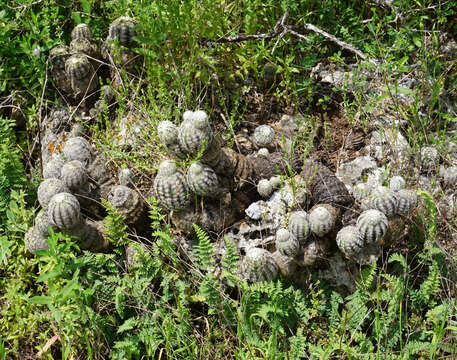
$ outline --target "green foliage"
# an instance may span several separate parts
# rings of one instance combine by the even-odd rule
[[[0,117],[0,230],[3,226],[5,221],[7,209],[9,208],[11,197],[11,192],[26,187],[26,180],[23,166],[21,162],[18,149],[16,148],[14,130],[13,131],[14,122],[10,120]]]

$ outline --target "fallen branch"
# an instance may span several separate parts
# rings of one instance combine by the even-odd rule
[[[290,26],[285,23],[289,12],[287,10],[276,24],[272,32],[268,33],[262,33],[247,35],[240,34],[218,39],[214,41],[207,41],[207,44],[211,45],[214,43],[226,43],[250,41],[254,41],[264,39],[270,39],[278,37],[273,47],[272,52],[273,53],[279,43],[285,35],[290,34],[294,36],[307,41],[309,39],[304,35],[299,33]],[[318,34],[328,39],[343,48],[353,53],[362,59],[377,64],[376,60],[368,58],[368,56],[352,45],[339,39],[333,35],[321,29],[310,23],[306,23],[303,27],[307,30]]]

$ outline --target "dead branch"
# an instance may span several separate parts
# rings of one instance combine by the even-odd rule
[[[254,41],[264,39],[270,39],[278,37],[273,47],[272,52],[273,53],[281,40],[288,34],[292,35],[306,41],[309,39],[306,36],[294,30],[291,26],[286,24],[286,20],[288,16],[288,12],[287,10],[278,21],[273,29],[270,33],[262,33],[247,35],[240,34],[218,39],[214,41],[207,41],[206,43],[211,46],[214,43],[220,44],[221,43],[228,43],[250,41]],[[306,30],[311,31],[320,35],[335,43],[341,47],[351,52],[364,60],[367,60],[376,64],[376,60],[368,58],[368,56],[352,45],[339,39],[333,35],[309,23],[305,23],[304,27]]]

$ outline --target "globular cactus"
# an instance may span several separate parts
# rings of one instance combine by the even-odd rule
[[[431,146],[426,146],[422,148],[421,147],[420,155],[422,168],[427,171],[435,170],[438,168],[439,160],[439,155],[438,151],[435,147]]]
[[[253,138],[254,143],[258,146],[261,147],[267,147],[271,145],[273,143],[274,139],[275,133],[272,127],[268,125],[262,125],[257,127],[254,131]]]
[[[405,188],[406,183],[405,179],[401,176],[393,176],[390,180],[389,184],[389,188],[394,191],[397,191],[402,189]]]
[[[303,246],[303,255],[298,263],[303,266],[312,266],[324,258],[327,252],[329,247],[329,243],[326,238],[313,238]]]
[[[52,158],[47,162],[43,168],[43,178],[46,179],[53,178],[60,179],[61,173],[62,168],[65,163],[65,158],[59,154],[53,154]]]
[[[186,159],[186,153],[178,139],[178,127],[170,121],[166,120],[162,121],[158,124],[157,130],[159,139],[165,146],[170,154],[180,159]]]
[[[386,233],[388,225],[388,220],[385,214],[378,210],[374,209],[363,211],[357,220],[356,226],[362,240],[366,243],[374,243],[379,242]]]
[[[276,233],[275,242],[276,249],[284,256],[293,257],[297,256],[300,250],[300,244],[297,238],[288,230],[284,228],[280,228]]]
[[[50,50],[49,54],[50,70],[51,75],[58,89],[60,89],[64,94],[68,94],[72,91],[71,86],[68,75],[65,70],[65,63],[70,56],[70,52],[68,47],[64,45],[59,45]]]
[[[91,40],[93,37],[92,32],[90,28],[87,24],[82,23],[77,25],[72,29],[71,36],[72,40],[79,39],[84,39]]]
[[[138,193],[134,190],[126,186],[121,185],[117,185],[112,188],[108,196],[108,200],[121,215],[125,217],[125,223],[130,224],[137,222],[140,218],[143,212],[144,207],[141,199]]]
[[[44,122],[46,126],[52,133],[57,134],[70,131],[71,129],[72,120],[70,112],[66,108],[60,107],[54,107],[46,118]]]
[[[59,179],[53,178],[48,178],[43,181],[39,186],[37,192],[38,201],[43,209],[47,209],[50,201],[53,196],[59,193],[68,192],[69,190],[63,181]]]
[[[339,248],[348,258],[352,258],[357,256],[361,251],[364,245],[364,240],[360,235],[358,229],[354,226],[346,226],[341,229],[338,233],[336,237],[336,242]]]
[[[181,145],[184,150],[191,155],[196,155],[204,146],[206,151],[213,140],[213,133],[209,123],[207,114],[203,111],[196,111],[181,124],[178,130],[178,138]]]
[[[352,193],[355,199],[356,200],[360,202],[364,199],[368,198],[371,194],[372,190],[370,186],[368,184],[364,183],[357,183],[352,189]]]
[[[454,187],[457,183],[457,166],[451,166],[444,170],[443,178],[444,184],[447,188],[450,188]]]
[[[306,241],[310,235],[311,230],[310,225],[308,221],[306,212],[302,211],[296,211],[291,213],[289,220],[288,227],[289,231],[298,239],[299,243],[303,245]]]
[[[370,203],[369,208],[376,209],[380,211],[385,214],[388,218],[392,218],[397,212],[398,202],[398,198],[395,192],[388,188],[380,186],[381,187],[376,188],[372,195],[370,199]]]
[[[256,248],[252,247],[247,250],[243,263],[244,267],[244,275],[247,280],[251,282],[271,281],[277,278],[279,270],[277,265],[271,253],[264,249],[260,248]]]
[[[35,227],[31,227],[27,232],[24,237],[24,241],[26,249],[31,253],[34,254],[38,251],[43,250],[49,250],[49,246],[47,242],[46,241],[46,237],[43,237],[40,233]]]
[[[73,192],[79,193],[85,190],[87,186],[88,182],[88,176],[85,168],[82,162],[78,160],[73,160],[64,164],[61,171],[61,179],[69,189]]]
[[[265,179],[263,179],[259,181],[257,185],[257,190],[259,194],[262,198],[267,198],[271,195],[274,190],[274,189],[269,180]]]
[[[89,250],[93,252],[98,252],[106,250],[109,248],[110,244],[108,240],[105,235],[104,225],[102,221],[98,222],[93,221],[89,220],[85,220],[78,226],[74,227],[69,231],[70,235],[77,237],[76,241],[83,250]]]
[[[81,137],[74,137],[68,139],[65,144],[63,148],[63,152],[65,156],[68,161],[74,160],[78,160],[86,166],[91,162],[92,158],[92,151],[91,146],[88,141]]]
[[[273,188],[274,189],[279,189],[281,187],[282,183],[281,177],[278,176],[274,176],[269,179],[270,184]]]
[[[264,157],[268,156],[269,152],[270,151],[266,148],[260,148],[257,153],[260,156],[264,156]]]
[[[70,44],[70,50],[72,53],[81,54],[87,55],[89,57],[89,61],[94,69],[97,69],[100,63],[96,60],[99,56],[99,49],[97,45],[93,42],[88,39],[84,38],[77,38],[72,40]]]
[[[55,224],[60,230],[68,230],[73,228],[81,223],[81,218],[80,205],[78,201],[75,196],[66,192],[62,192],[57,194],[52,197],[49,203],[47,212],[49,220]]]
[[[168,209],[173,210],[178,210],[183,209],[189,205],[191,200],[190,190],[186,182],[185,177],[181,171],[179,171],[174,161],[165,160],[160,164],[158,173],[154,181],[154,190],[161,204]]]
[[[219,180],[217,175],[212,168],[199,162],[195,162],[188,168],[186,176],[187,183],[191,191],[198,195],[205,196],[213,196],[217,194],[220,190]]]
[[[73,91],[75,96],[84,96],[94,91],[98,84],[97,79],[94,68],[89,60],[86,55],[80,54],[73,54],[65,63],[65,70],[69,77],[71,85]]]
[[[109,33],[108,40],[116,40],[119,45],[126,47],[131,47],[134,42],[133,37],[137,34],[135,29],[136,23],[133,19],[127,16],[121,16],[113,21],[110,25],[109,29]]]
[[[396,193],[398,200],[397,213],[404,216],[408,215],[416,208],[418,199],[416,191],[408,189],[401,189]]]
[[[326,204],[321,204],[314,207],[310,212],[308,218],[309,223],[311,231],[317,236],[322,237],[331,231],[332,231],[336,223],[338,214],[337,210],[330,205]]]
[[[129,186],[133,185],[135,181],[135,177],[131,169],[127,168],[124,168],[119,171],[119,183],[120,185]]]
[[[57,227],[54,223],[49,220],[47,212],[43,210],[39,212],[34,221],[34,227],[38,234],[43,237],[47,237],[49,234],[49,228],[50,228],[54,231],[58,231]]]

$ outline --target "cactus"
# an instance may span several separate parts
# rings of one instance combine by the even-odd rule
[[[188,119],[181,124],[178,130],[178,138],[182,149],[191,155],[196,155],[205,145],[205,152],[208,150],[213,140],[213,133],[210,126],[206,112],[198,111],[192,114]]]
[[[124,168],[119,171],[119,184],[122,185],[126,186],[133,185],[135,180],[135,177],[131,169],[127,168]]]
[[[80,192],[86,187],[88,180],[88,176],[85,169],[84,165],[80,161],[76,160],[72,160],[64,164],[61,171],[61,179],[70,190],[74,192]]]
[[[397,191],[402,189],[405,188],[406,183],[405,179],[401,176],[395,176],[390,179],[389,188],[394,191]]]
[[[266,148],[260,148],[257,153],[259,156],[263,156],[264,157],[268,156],[269,152],[270,151]]]
[[[264,249],[251,247],[246,252],[243,264],[244,266],[244,275],[247,280],[251,282],[271,281],[275,279],[278,275],[278,266],[275,261],[271,253]]]
[[[385,214],[378,210],[374,209],[370,209],[361,213],[361,214],[357,220],[356,226],[362,240],[366,243],[374,243],[379,242],[386,233],[388,225],[388,220]]]
[[[439,155],[438,151],[435,147],[431,146],[426,146],[422,148],[421,149],[420,155],[421,159],[421,164],[423,169],[427,171],[430,171],[435,170],[438,168],[439,160]]]
[[[220,190],[219,180],[216,174],[212,168],[199,162],[195,162],[188,168],[186,176],[187,183],[191,191],[198,195],[205,196],[213,196],[219,192]]]
[[[31,227],[27,232],[24,237],[24,241],[26,249],[31,253],[34,254],[38,251],[41,250],[49,250],[49,246],[46,241],[46,237],[42,236],[38,230],[34,227]]]
[[[63,148],[63,152],[65,156],[68,161],[74,160],[78,160],[85,166],[91,162],[92,158],[92,150],[89,142],[82,137],[74,137],[68,139],[65,144]]]
[[[52,197],[49,203],[47,212],[49,220],[55,224],[60,230],[68,230],[80,224],[81,222],[80,204],[74,195],[66,192],[62,192],[57,194]]]
[[[108,196],[108,200],[113,206],[121,215],[125,217],[125,221],[128,225],[136,222],[140,219],[143,212],[143,203],[140,198],[138,193],[134,190],[126,186],[121,185],[117,185],[112,188]]]
[[[388,218],[392,218],[397,212],[398,203],[398,199],[396,193],[392,190],[388,188],[380,186],[374,191],[371,198],[370,197],[370,201],[369,208],[376,209],[380,211],[385,214]]]
[[[67,132],[71,130],[71,125],[72,121],[70,112],[66,108],[60,107],[54,107],[46,118],[44,122],[46,126],[51,132],[55,134],[59,134],[63,132]]]
[[[354,226],[346,226],[341,229],[338,233],[336,237],[336,242],[339,248],[348,258],[352,258],[358,255],[361,251],[364,245],[364,240],[360,235],[358,229]]]
[[[64,192],[68,192],[69,190],[63,181],[55,178],[48,178],[43,181],[39,186],[37,192],[38,201],[43,209],[47,208],[52,197],[57,194]]]
[[[89,250],[93,252],[98,252],[103,251],[109,248],[109,242],[105,236],[105,231],[103,221],[97,222],[89,220],[85,220],[78,226],[72,228],[69,232],[71,235],[77,237],[77,242],[82,250]]]
[[[274,189],[279,189],[281,187],[282,183],[281,177],[279,176],[274,176],[269,179],[270,184],[273,188]]]
[[[50,50],[49,54],[50,70],[51,75],[58,89],[60,89],[64,94],[68,94],[72,91],[71,86],[68,75],[65,70],[65,63],[70,56],[69,48],[64,45],[59,45]]]
[[[284,256],[293,257],[297,256],[299,252],[300,248],[300,244],[297,238],[288,230],[284,228],[280,228],[276,233],[275,242],[276,249]]]
[[[76,97],[84,96],[94,91],[98,85],[97,78],[95,75],[95,70],[86,55],[80,54],[75,54],[66,60],[65,65],[65,70],[69,77],[72,89]]]
[[[97,45],[93,42],[88,39],[84,38],[77,38],[72,40],[70,44],[70,51],[74,54],[83,54],[89,57],[89,61],[93,68],[93,69],[97,69],[100,64],[96,59],[99,57],[99,49]]]
[[[304,245],[306,241],[310,234],[310,226],[308,221],[306,212],[302,211],[296,211],[291,213],[289,220],[288,228],[291,233],[297,238],[300,244]]]
[[[47,162],[43,168],[43,178],[46,179],[53,178],[60,179],[61,173],[62,168],[65,163],[65,161],[64,157],[59,154],[53,154],[52,158]]]
[[[154,181],[154,190],[159,200],[163,206],[171,210],[179,210],[187,207],[190,203],[191,198],[189,189],[184,176],[181,171],[178,170],[174,161],[165,160],[160,164],[158,173]]]
[[[264,198],[268,198],[272,193],[274,189],[269,180],[265,179],[263,179],[259,181],[257,185],[257,190],[260,196]]]
[[[397,209],[397,213],[400,215],[405,215],[403,216],[409,215],[412,211],[417,205],[418,198],[417,195],[416,191],[407,189],[402,189],[397,192],[398,204]]]
[[[58,230],[57,226],[52,222],[49,219],[46,211],[43,210],[39,212],[34,221],[34,227],[38,234],[43,238],[48,236],[49,234],[49,227],[54,231]]]
[[[443,178],[444,184],[447,188],[451,188],[455,186],[457,183],[457,166],[452,166],[445,169]]]
[[[257,127],[254,131],[253,138],[254,143],[258,146],[261,147],[265,147],[269,146],[273,142],[275,133],[272,127],[268,125],[262,125]]]
[[[131,47],[134,42],[133,37],[137,34],[135,29],[136,23],[133,19],[127,16],[121,16],[113,21],[110,25],[109,29],[109,33],[108,40],[116,40],[119,45],[126,47]]]
[[[91,29],[90,28],[87,24],[82,23],[77,25],[72,29],[71,36],[72,40],[79,39],[85,39],[90,40],[93,38]]]
[[[317,236],[322,237],[326,234],[333,230],[337,219],[337,210],[330,205],[326,204],[321,204],[314,207],[310,212],[308,219],[311,231]]]
[[[159,140],[166,146],[167,150],[171,155],[175,156],[180,159],[185,159],[186,155],[185,151],[182,147],[178,139],[178,127],[170,121],[166,120],[165,121],[161,121],[158,125],[157,129]]]
[[[355,199],[360,202],[364,199],[368,198],[371,194],[372,190],[370,186],[368,184],[364,183],[357,183],[352,189],[352,193]]]

